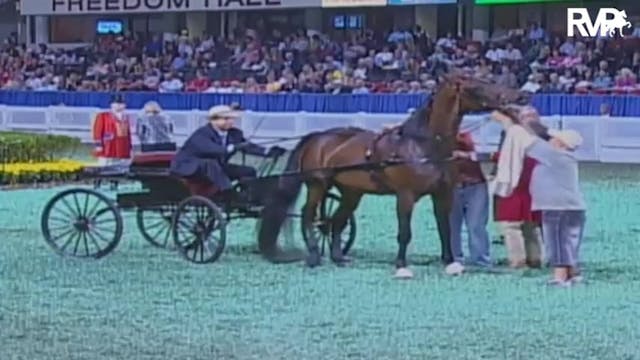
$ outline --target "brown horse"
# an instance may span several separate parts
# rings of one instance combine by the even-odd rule
[[[406,252],[411,239],[411,216],[416,202],[425,195],[431,194],[441,245],[441,260],[448,265],[453,263],[450,241],[449,215],[456,176],[456,169],[451,159],[462,117],[465,113],[498,109],[508,104],[528,101],[528,97],[522,93],[480,80],[458,76],[448,76],[442,80],[438,90],[427,105],[415,112],[399,127],[379,134],[368,130],[349,128],[337,128],[310,134],[301,139],[291,154],[286,167],[286,172],[299,172],[298,176],[283,176],[280,180],[279,187],[264,209],[259,229],[258,240],[261,250],[267,259],[271,259],[277,251],[277,238],[290,207],[295,203],[304,182],[308,188],[307,197],[302,213],[302,229],[310,234],[315,225],[319,205],[331,188],[336,187],[341,195],[340,205],[330,219],[331,240],[330,253],[332,261],[338,265],[348,261],[342,248],[341,234],[364,194],[397,195],[396,212],[399,226],[397,237],[399,247],[396,260],[397,276],[408,277],[412,275],[407,267]],[[311,268],[320,264],[321,255],[317,236],[307,235],[307,263]]]

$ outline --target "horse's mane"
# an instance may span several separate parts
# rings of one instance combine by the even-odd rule
[[[346,126],[348,127],[343,127],[331,128],[324,131],[321,133],[339,135],[352,136],[362,132],[366,130],[362,128],[351,126]]]
[[[432,111],[433,96],[431,96],[427,103],[422,106],[416,110],[401,124],[400,129],[400,134],[403,135],[412,136],[425,134],[430,116]]]

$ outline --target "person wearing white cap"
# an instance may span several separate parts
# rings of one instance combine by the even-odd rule
[[[209,182],[219,190],[226,192],[233,200],[237,194],[232,191],[232,180],[247,180],[256,177],[256,171],[253,167],[229,163],[230,158],[238,151],[252,155],[277,158],[283,155],[286,150],[277,146],[269,149],[247,141],[242,131],[234,126],[235,120],[240,117],[240,113],[228,105],[219,105],[208,109],[208,123],[195,131],[178,151],[171,164],[170,173],[181,177],[202,179]]]
[[[548,253],[548,259],[554,270],[550,285],[561,287],[568,287],[581,281],[582,277],[578,265],[580,248],[584,233],[586,204],[579,185],[578,161],[573,152],[584,142],[581,135],[573,130],[551,130],[537,125],[538,129],[526,128],[513,122],[512,117],[518,118],[518,113],[510,115],[500,112],[494,112],[491,118],[503,124],[507,130],[507,137],[524,148],[526,155],[536,160],[538,164],[533,171],[530,187],[532,199],[532,210],[542,212],[542,234]]]

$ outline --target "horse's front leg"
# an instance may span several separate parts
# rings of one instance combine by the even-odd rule
[[[440,240],[441,242],[441,260],[446,266],[446,273],[452,275],[458,275],[464,271],[464,267],[460,264],[454,261],[454,258],[451,246],[451,237],[450,214],[452,210],[453,200],[453,188],[449,186],[445,186],[434,194],[432,198],[434,213]]]
[[[407,255],[407,249],[412,237],[411,228],[411,219],[413,210],[415,203],[415,198],[414,194],[407,192],[397,193],[397,208],[398,232],[397,236],[398,246],[398,252],[396,260],[396,270],[395,277],[400,278],[413,278],[413,272],[408,268]]]

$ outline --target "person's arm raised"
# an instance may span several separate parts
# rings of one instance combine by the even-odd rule
[[[548,133],[548,129],[546,126],[539,122],[531,122],[526,125],[528,126],[531,131],[543,140],[548,141],[552,138],[551,137]]]
[[[498,122],[499,123],[504,127],[509,127],[509,126],[514,124],[514,121],[511,116],[508,115],[501,111],[496,110],[491,113],[490,118],[494,121]]]

